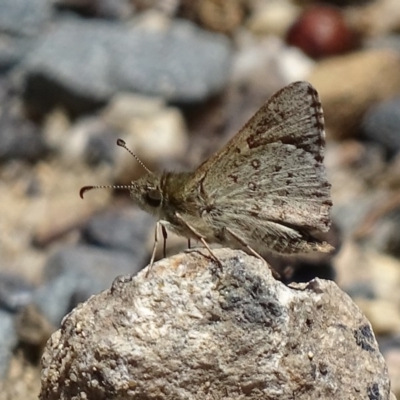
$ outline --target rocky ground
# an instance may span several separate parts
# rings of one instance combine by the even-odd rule
[[[325,162],[332,187],[333,225],[328,237],[338,250],[330,257],[268,260],[281,271],[291,271],[286,280],[307,281],[315,277],[334,280],[355,302],[370,321],[389,370],[394,395],[400,397],[400,8],[397,0],[331,0],[318,5],[312,1],[274,0],[167,0],[0,0],[0,377],[3,386],[0,399],[34,399],[40,391],[39,361],[44,345],[68,312],[92,295],[109,288],[117,275],[135,274],[148,264],[154,237],[154,219],[131,205],[127,192],[107,190],[88,192],[83,201],[78,194],[83,185],[125,185],[142,174],[144,170],[127,152],[114,144],[121,137],[150,169],[191,170],[222,146],[276,90],[295,80],[309,80],[319,91],[325,114],[327,141]],[[169,256],[186,248],[186,240],[169,235],[167,248]]]

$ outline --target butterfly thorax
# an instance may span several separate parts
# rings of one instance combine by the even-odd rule
[[[134,201],[139,207],[153,215],[159,220],[168,222],[169,229],[182,236],[193,236],[188,230],[186,226],[177,216],[177,214],[189,224],[194,225],[197,231],[206,237],[212,235],[212,231],[206,221],[201,218],[204,214],[206,210],[210,208],[210,203],[206,193],[202,192],[200,187],[194,183],[195,173],[189,172],[166,172],[159,174],[149,174],[132,183],[131,195]]]

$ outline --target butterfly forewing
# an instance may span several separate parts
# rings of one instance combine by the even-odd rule
[[[271,97],[230,142],[223,149],[200,166],[195,175],[203,175],[202,188],[212,202],[216,218],[223,209],[225,219],[249,226],[271,221],[284,225],[299,227],[303,230],[317,229],[324,231],[328,230],[330,223],[329,211],[332,204],[330,198],[330,188],[323,164],[325,139],[322,109],[317,93],[311,85],[305,82],[297,82],[284,88]],[[240,226],[241,231],[247,226]],[[204,173],[211,170],[212,174]]]

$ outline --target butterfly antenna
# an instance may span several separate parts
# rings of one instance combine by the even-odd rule
[[[138,158],[138,156],[133,153],[126,145],[125,141],[124,141],[121,139],[117,139],[117,145],[123,148],[129,152],[137,161],[149,174],[153,174],[153,172],[147,168],[143,162]]]
[[[79,194],[82,199],[84,198],[84,195],[87,191],[95,189],[109,189],[126,190],[130,190],[132,189],[132,185],[103,185],[99,186],[85,186],[81,188]]]

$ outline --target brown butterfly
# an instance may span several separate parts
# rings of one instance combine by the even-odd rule
[[[230,141],[227,145],[204,162],[193,172],[169,172],[153,173],[139,161],[148,173],[128,186],[84,186],[79,193],[82,198],[86,191],[97,188],[112,188],[129,190],[134,203],[157,218],[155,241],[150,264],[154,262],[157,243],[157,233],[160,226],[166,240],[166,228],[181,236],[198,240],[206,247],[214,259],[219,263],[208,243],[217,243],[227,247],[244,249],[260,258],[259,253],[268,250],[283,254],[304,253],[316,251],[329,252],[334,248],[327,243],[319,240],[313,235],[315,231],[326,232],[330,226],[330,209],[332,205],[330,187],[323,164],[325,140],[323,112],[317,91],[308,82],[297,82],[284,87],[272,96]],[[129,151],[121,139],[116,143]]]

